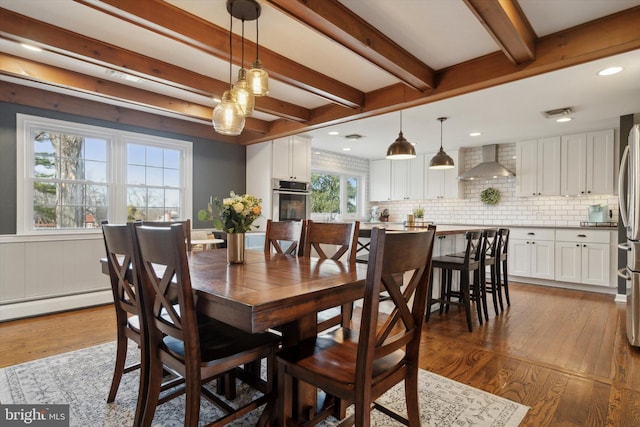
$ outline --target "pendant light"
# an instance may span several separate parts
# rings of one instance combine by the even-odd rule
[[[214,108],[212,120],[215,131],[221,134],[235,136],[240,135],[244,127],[245,121],[244,113],[237,100],[232,92],[232,39],[232,31],[233,17],[232,10],[230,10],[230,19],[229,42],[230,51],[229,70],[229,82],[230,88],[224,92],[221,102]],[[233,9],[233,2],[231,0],[227,3],[227,7]]]
[[[241,66],[238,72],[238,79],[234,85],[232,90],[232,94],[235,98],[242,109],[245,116],[250,116],[253,112],[255,99],[252,91],[249,90],[246,78],[246,71],[244,67],[244,19],[242,19],[242,45]]]
[[[387,159],[396,160],[407,159],[411,159],[416,157],[416,152],[414,146],[408,141],[404,138],[402,130],[402,111],[400,111],[400,130],[398,138],[388,147],[386,157]]]
[[[268,74],[262,67],[262,65],[259,59],[259,27],[258,18],[260,14],[260,5],[256,3],[257,8],[256,25],[256,58],[251,68],[248,72],[247,80],[249,88],[249,90],[253,92],[254,96],[265,96],[269,93],[268,82]]]
[[[443,122],[448,118],[444,117],[437,118],[440,122],[441,132],[441,136],[440,141],[441,143],[439,152],[430,160],[429,169],[450,169],[454,167],[454,162],[452,158],[444,152],[442,145],[442,130]]]

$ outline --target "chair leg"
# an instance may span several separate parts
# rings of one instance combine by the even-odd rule
[[[197,427],[198,425],[200,408],[201,392],[201,386],[200,375],[196,374],[195,376],[193,371],[190,380],[185,383],[185,412],[184,427]],[[188,377],[191,374],[187,373]]]
[[[431,309],[433,302],[433,281],[434,275],[433,268],[432,268],[429,279],[427,293],[427,300],[425,317],[425,321],[427,321],[428,322],[430,317]]]
[[[110,403],[114,401],[122,376],[124,372],[127,352],[128,338],[124,334],[124,332],[119,330],[118,333],[116,357],[114,372],[110,389],[107,400]]]
[[[499,314],[498,303],[499,288],[496,275],[496,270],[495,265],[491,265],[490,270],[490,282],[492,298],[494,309],[496,316]]]
[[[413,372],[405,378],[405,397],[407,409],[407,418],[409,427],[418,427],[421,425],[419,408],[418,385],[418,369],[412,369]]]
[[[508,287],[508,278],[507,261],[503,261],[503,280],[504,278],[503,284],[507,306],[510,306],[509,292]]]
[[[479,323],[481,326],[484,322],[483,315],[483,305],[486,312],[486,298],[483,297],[483,291],[482,280],[484,280],[484,275],[478,270],[473,270],[473,283],[470,284],[470,287],[473,291],[472,295],[474,300],[475,300]]]
[[[147,398],[145,404],[143,413],[142,426],[147,427],[151,426],[152,424],[159,398],[162,382],[163,364],[157,354],[151,354],[149,360],[148,382],[147,393]]]
[[[470,295],[470,291],[469,276],[465,272],[461,272],[460,279],[460,291],[462,296],[465,309],[467,324],[469,332],[472,332],[471,310]]]
[[[502,276],[501,262],[496,260],[495,269],[496,291],[498,295],[498,300],[500,307],[500,312],[504,311],[504,306],[502,294],[502,287],[503,289],[501,274]]]

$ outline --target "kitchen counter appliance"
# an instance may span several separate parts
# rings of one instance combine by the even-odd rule
[[[311,192],[310,188],[311,186],[309,182],[288,181],[277,179],[273,179],[272,186],[272,219],[276,221],[298,221],[310,218]]]
[[[629,135],[628,145],[623,152],[619,173],[618,188],[621,219],[626,231],[626,242],[619,244],[618,248],[627,252],[627,263],[626,267],[618,271],[618,275],[626,280],[627,336],[632,346],[640,346],[640,125],[636,124],[632,128]]]

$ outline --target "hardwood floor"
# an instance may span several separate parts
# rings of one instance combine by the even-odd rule
[[[511,307],[496,317],[490,307],[490,320],[481,326],[475,320],[473,333],[467,331],[463,312],[453,308],[449,314],[440,316],[435,312],[425,327],[420,367],[531,407],[521,426],[640,426],[640,349],[630,346],[626,338],[624,305],[613,303],[613,296],[530,285],[511,284]],[[111,305],[9,322],[0,324],[0,367],[6,366],[115,340],[115,318]]]

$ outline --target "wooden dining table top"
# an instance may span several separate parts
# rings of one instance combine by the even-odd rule
[[[366,276],[366,265],[309,257],[296,257],[278,254],[266,254],[262,251],[247,250],[244,264],[228,264],[225,249],[190,253],[189,260],[192,287],[196,291],[198,311],[246,331],[254,333],[292,322],[319,311],[361,298],[364,292],[364,280]]]

